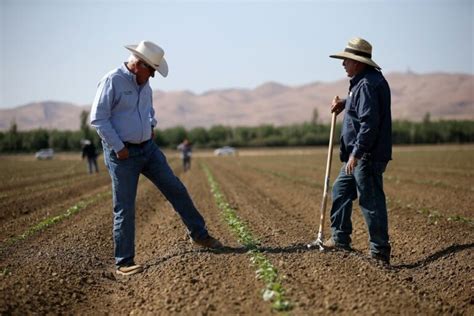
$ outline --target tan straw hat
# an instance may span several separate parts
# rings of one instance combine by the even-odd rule
[[[338,53],[329,56],[332,58],[343,59],[350,59],[358,61],[367,64],[381,70],[381,67],[376,64],[372,59],[372,48],[371,44],[367,41],[361,38],[356,37],[350,40],[347,45],[343,52]]]
[[[160,47],[154,43],[149,41],[142,41],[137,45],[126,45],[125,48],[129,50],[134,54],[140,59],[156,70],[165,78],[168,74],[168,66],[166,61],[164,58],[164,50]]]

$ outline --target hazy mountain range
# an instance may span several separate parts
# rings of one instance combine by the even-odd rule
[[[299,86],[287,86],[270,81],[253,89],[229,89],[213,90],[200,94],[195,94],[189,91],[174,91],[170,92],[154,91],[154,105],[159,128],[164,128],[181,125],[187,128],[198,127],[208,127],[218,124],[234,126],[253,126],[266,123],[280,125],[303,122],[311,120],[315,107],[318,111],[320,122],[329,122],[329,105],[334,95],[344,97],[348,90],[348,78],[330,83],[316,82]],[[391,73],[386,75],[392,91],[392,115],[394,119],[420,120],[429,112],[432,119],[474,119],[474,75],[437,73],[431,74]],[[0,109],[0,130],[8,130],[12,121],[16,122],[20,130],[41,128],[67,130],[78,130],[80,123],[80,112],[84,110],[90,111],[90,105],[80,106],[68,103],[49,101],[28,104],[10,109]]]

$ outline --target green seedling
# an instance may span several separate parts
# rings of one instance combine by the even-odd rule
[[[5,268],[1,270],[0,271],[0,275],[4,277],[5,276],[7,276],[11,274],[11,272],[8,268],[7,266],[6,268]]]
[[[110,195],[112,193],[100,193],[95,196],[87,200],[81,201],[67,209],[65,213],[55,216],[46,219],[29,228],[21,234],[8,240],[0,249],[0,251],[22,240],[24,240],[36,233],[42,231],[51,226],[75,214],[86,207],[95,202],[104,198],[105,197]]]
[[[457,222],[465,223],[471,226],[474,226],[474,219],[457,215],[453,216],[449,216],[447,219],[448,221]]]
[[[262,298],[266,301],[271,301],[273,309],[280,312],[290,310],[292,307],[291,303],[284,297],[284,290],[280,282],[277,270],[266,257],[258,250],[259,242],[253,235],[247,225],[240,219],[235,211],[226,200],[224,196],[221,192],[217,182],[214,179],[208,167],[202,164],[204,170],[211,188],[211,191],[218,207],[222,212],[227,223],[232,231],[236,236],[239,242],[249,250],[250,262],[257,268],[256,273],[256,277],[263,280],[265,287],[262,291]]]

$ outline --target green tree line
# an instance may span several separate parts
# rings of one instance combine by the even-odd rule
[[[329,137],[330,128],[329,124],[307,123],[284,126],[276,126],[268,124],[252,127],[233,127],[218,125],[207,128],[198,127],[189,129],[180,126],[164,129],[156,129],[154,139],[156,143],[163,147],[174,148],[185,138],[189,139],[197,148],[213,148],[228,145],[236,147],[273,147],[296,146],[310,146],[327,145]],[[39,129],[27,131],[19,131],[17,125],[13,123],[8,131],[0,132],[0,153],[17,152],[31,152],[44,148],[52,148],[58,151],[77,151],[81,149],[81,139],[89,139],[100,146],[100,140],[96,132],[86,124],[87,115],[81,118],[81,129],[77,131],[66,131]],[[467,143],[474,142],[474,121],[454,121],[448,120],[430,121],[429,117],[422,122],[394,121],[392,126],[393,144],[430,144],[453,143]],[[341,127],[339,123],[336,129],[336,143],[339,138]]]

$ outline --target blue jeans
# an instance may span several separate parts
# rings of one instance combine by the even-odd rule
[[[172,205],[183,221],[191,238],[196,239],[202,239],[208,236],[204,220],[194,205],[184,185],[174,174],[168,164],[165,156],[153,141],[149,141],[142,146],[128,146],[129,158],[121,161],[116,157],[116,153],[103,142],[104,154],[104,159],[112,180],[114,218],[113,223],[114,252],[116,266],[123,265],[133,262],[135,253],[135,203],[139,176],[142,174],[152,181]]]
[[[389,257],[391,249],[389,242],[387,211],[384,191],[383,190],[383,173],[387,165],[385,162],[376,162],[368,160],[359,160],[357,165],[352,175],[346,175],[345,168],[346,163],[344,163],[333,187],[331,215],[331,224],[332,236],[337,244],[346,245],[350,245],[351,241],[352,225],[351,219],[352,209],[352,203],[359,195],[359,202],[363,216],[368,227],[370,249],[371,253],[384,255]]]

